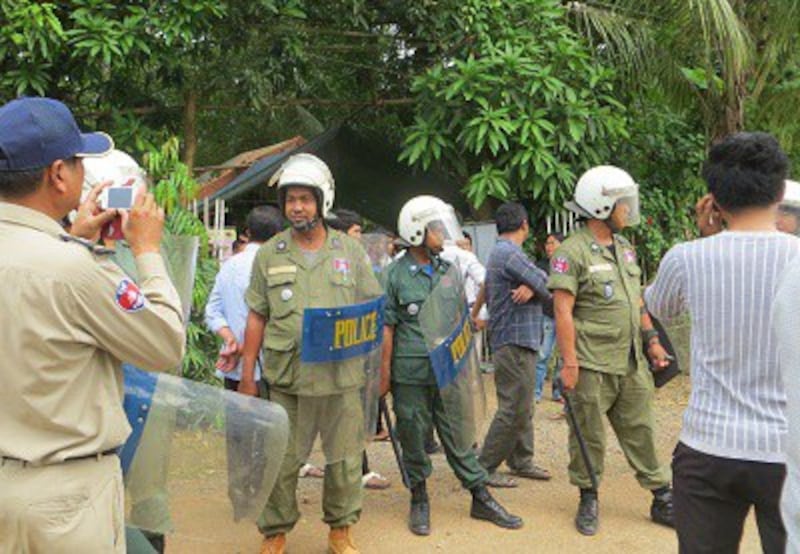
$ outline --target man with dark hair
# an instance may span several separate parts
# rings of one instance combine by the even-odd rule
[[[737,552],[749,507],[754,506],[764,553],[783,553],[787,538],[778,507],[785,471],[786,433],[786,391],[780,375],[776,331],[770,324],[780,275],[800,253],[800,238],[776,230],[777,207],[783,195],[788,159],[775,139],[766,133],[738,133],[712,147],[702,173],[710,190],[696,205],[698,225],[702,239],[676,245],[664,256],[654,283],[645,292],[647,309],[663,322],[688,311],[692,322],[692,389],[679,440],[673,456],[675,519],[681,553]]]
[[[363,221],[361,217],[356,211],[340,208],[332,210],[331,215],[326,221],[329,226],[335,229],[345,233],[354,238],[359,239],[362,234]]]
[[[164,370],[179,365],[185,344],[180,300],[170,280],[159,250],[165,215],[150,193],[139,193],[131,209],[122,213],[122,230],[134,256],[141,282],[137,285],[108,258],[109,250],[96,246],[102,226],[118,216],[116,210],[100,211],[97,198],[107,183],[94,187],[80,208],[85,157],[106,155],[114,147],[110,137],[101,133],[82,134],[68,108],[60,102],[46,98],[22,98],[0,106],[0,273],[4,277],[0,295],[0,316],[2,323],[0,373],[5,381],[0,392],[0,546],[1,552],[125,552],[123,484],[118,450],[132,431],[122,406],[123,384],[122,359],[148,370]],[[68,236],[59,222],[77,207],[79,213]]]
[[[499,206],[495,218],[499,238],[488,259],[485,291],[489,312],[489,338],[493,353],[498,408],[484,441],[479,460],[489,473],[489,485],[499,487],[515,487],[516,481],[496,472],[504,461],[513,474],[523,478],[549,480],[551,473],[533,463],[534,445],[533,424],[536,354],[541,345],[542,306],[552,302],[551,294],[546,287],[547,275],[532,263],[521,248],[530,233],[527,211],[521,204],[509,202]],[[525,298],[519,299],[521,285],[525,285]],[[473,308],[473,316],[477,316],[477,304]]]

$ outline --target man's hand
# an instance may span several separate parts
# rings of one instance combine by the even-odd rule
[[[570,391],[574,390],[578,382],[579,370],[579,366],[576,362],[572,363],[567,363],[565,362],[561,369],[560,374],[562,383],[564,389]]]
[[[696,219],[699,232],[702,237],[707,237],[723,231],[721,215],[715,206],[712,194],[705,194],[697,203],[695,207]]]
[[[227,327],[223,327],[217,332],[223,339],[224,343],[215,365],[216,369],[226,373],[232,371],[237,367],[241,353],[241,347],[232,331]]]
[[[663,347],[655,337],[648,345],[647,354],[655,371],[659,371],[669,366],[670,362],[672,358]]]
[[[150,252],[159,252],[165,217],[164,210],[158,206],[152,193],[139,192],[130,211],[122,211],[122,225],[123,233],[130,246],[134,256]]]
[[[258,397],[259,395],[258,387],[254,379],[246,379],[242,377],[237,388],[238,393],[254,397]]]
[[[110,181],[106,181],[95,186],[89,193],[84,202],[79,205],[77,212],[77,216],[71,227],[71,235],[86,239],[93,242],[99,240],[101,231],[103,226],[111,222],[114,218],[118,216],[118,211],[113,209],[102,211],[98,203],[98,197],[103,190],[113,183]]]
[[[511,291],[512,301],[516,304],[522,304],[526,303],[531,300],[534,296],[534,291],[526,285],[523,284],[516,288]]]

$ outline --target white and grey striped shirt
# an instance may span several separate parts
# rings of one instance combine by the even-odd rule
[[[691,368],[692,388],[688,406],[684,414],[680,440],[691,448],[714,456],[764,462],[783,462],[787,426],[784,412],[786,399],[778,363],[775,336],[771,324],[773,304],[779,276],[792,259],[800,253],[800,238],[777,232],[723,232],[711,237],[677,245],[665,255],[653,284],[645,291],[645,301],[650,312],[664,322],[688,310],[691,316]]]

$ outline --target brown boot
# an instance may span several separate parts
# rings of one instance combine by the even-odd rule
[[[329,535],[329,552],[332,554],[360,554],[354,543],[350,534],[350,527],[344,526],[346,527],[331,528]]]
[[[262,543],[260,554],[284,554],[286,546],[286,535],[282,533],[265,537]]]

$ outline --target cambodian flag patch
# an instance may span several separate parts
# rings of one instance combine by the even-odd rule
[[[551,266],[552,271],[556,273],[563,274],[568,272],[570,267],[569,261],[565,258],[561,257],[557,257],[552,259]]]
[[[628,263],[634,263],[636,260],[636,255],[634,251],[632,250],[625,250],[624,255],[623,253],[624,260]]]
[[[115,292],[115,298],[116,304],[126,312],[131,313],[139,311],[145,307],[146,299],[136,284],[129,279],[122,279],[118,285]]]
[[[348,260],[343,258],[337,258],[333,260],[333,265],[334,271],[347,274],[350,270],[350,264]]]

